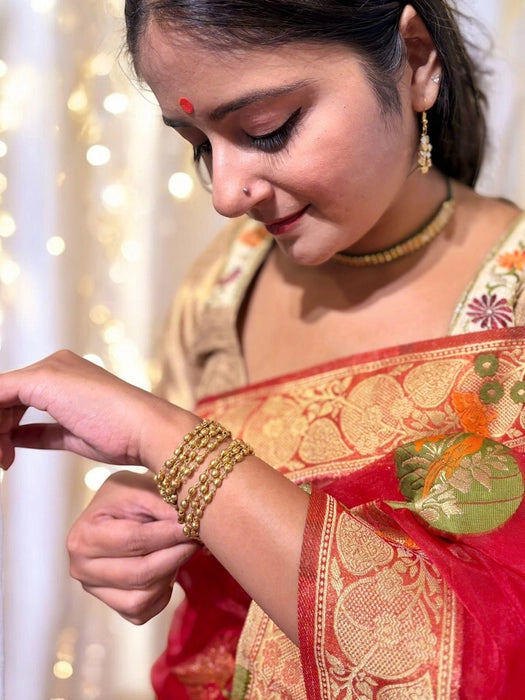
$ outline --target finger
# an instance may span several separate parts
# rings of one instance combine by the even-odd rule
[[[23,417],[27,409],[25,406],[13,406],[0,409],[0,433],[9,433],[17,426]]]
[[[173,588],[169,581],[165,581],[161,586],[153,590],[145,591],[122,591],[111,588],[83,586],[85,590],[100,600],[118,613],[125,619],[135,625],[143,624],[161,612],[167,605],[171,599]]]
[[[93,587],[110,587],[122,590],[146,590],[155,586],[157,582],[165,579],[172,580],[176,571],[195,551],[195,547],[192,543],[154,552],[143,557],[110,559],[106,558],[90,559],[72,559],[70,565],[70,572],[72,577],[80,581],[83,585]]]
[[[168,520],[144,522],[139,522],[129,519],[104,518],[98,521],[79,521],[74,525],[67,538],[67,548],[71,557],[96,558],[135,558],[145,556],[158,550],[166,550],[187,540],[183,536],[181,527],[176,520]]]
[[[14,446],[10,438],[4,435],[0,435],[0,464],[3,469],[8,469],[12,464],[14,460],[15,455],[15,451]]]
[[[65,449],[65,437],[67,434],[62,427],[54,423],[32,423],[19,426],[12,431],[12,440],[16,447],[36,449],[47,449],[58,450]]]

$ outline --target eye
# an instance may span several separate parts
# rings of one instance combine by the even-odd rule
[[[198,163],[202,158],[207,156],[211,156],[212,150],[211,144],[208,139],[200,144],[193,146],[193,157],[195,162]]]
[[[193,156],[197,174],[202,184],[207,190],[211,191],[212,167],[212,147],[210,141],[206,140],[200,144],[193,146]]]
[[[301,108],[299,108],[277,129],[267,134],[249,137],[254,148],[269,153],[277,152],[286,146],[296,126],[300,116]]]

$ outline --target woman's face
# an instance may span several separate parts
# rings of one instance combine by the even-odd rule
[[[212,171],[213,203],[217,211],[228,218],[246,214],[264,223],[283,251],[298,263],[310,265],[326,262],[335,252],[346,249],[360,252],[392,244],[403,198],[413,179],[417,146],[417,124],[410,102],[410,80],[406,74],[400,79],[401,113],[384,113],[356,55],[345,47],[332,44],[317,46],[302,44],[223,51],[206,48],[202,41],[173,31],[165,32],[152,22],[143,38],[139,65],[141,73],[159,101],[165,122],[192,144],[198,156],[208,163]]]

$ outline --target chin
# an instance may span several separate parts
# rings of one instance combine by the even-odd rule
[[[293,262],[298,265],[307,266],[316,266],[324,264],[332,258],[334,251],[325,249],[313,248],[302,245],[300,240],[296,240],[291,242],[278,241],[277,243],[282,252]]]

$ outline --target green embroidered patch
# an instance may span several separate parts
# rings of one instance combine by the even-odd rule
[[[231,700],[244,700],[246,697],[250,681],[250,671],[239,665],[236,664],[231,695]]]
[[[401,491],[408,502],[387,502],[394,509],[406,508],[414,512],[435,529],[454,534],[474,534],[492,531],[507,521],[516,511],[523,499],[524,487],[520,466],[508,447],[491,439],[467,433],[450,436],[429,438],[404,445],[395,451],[395,460]]]

